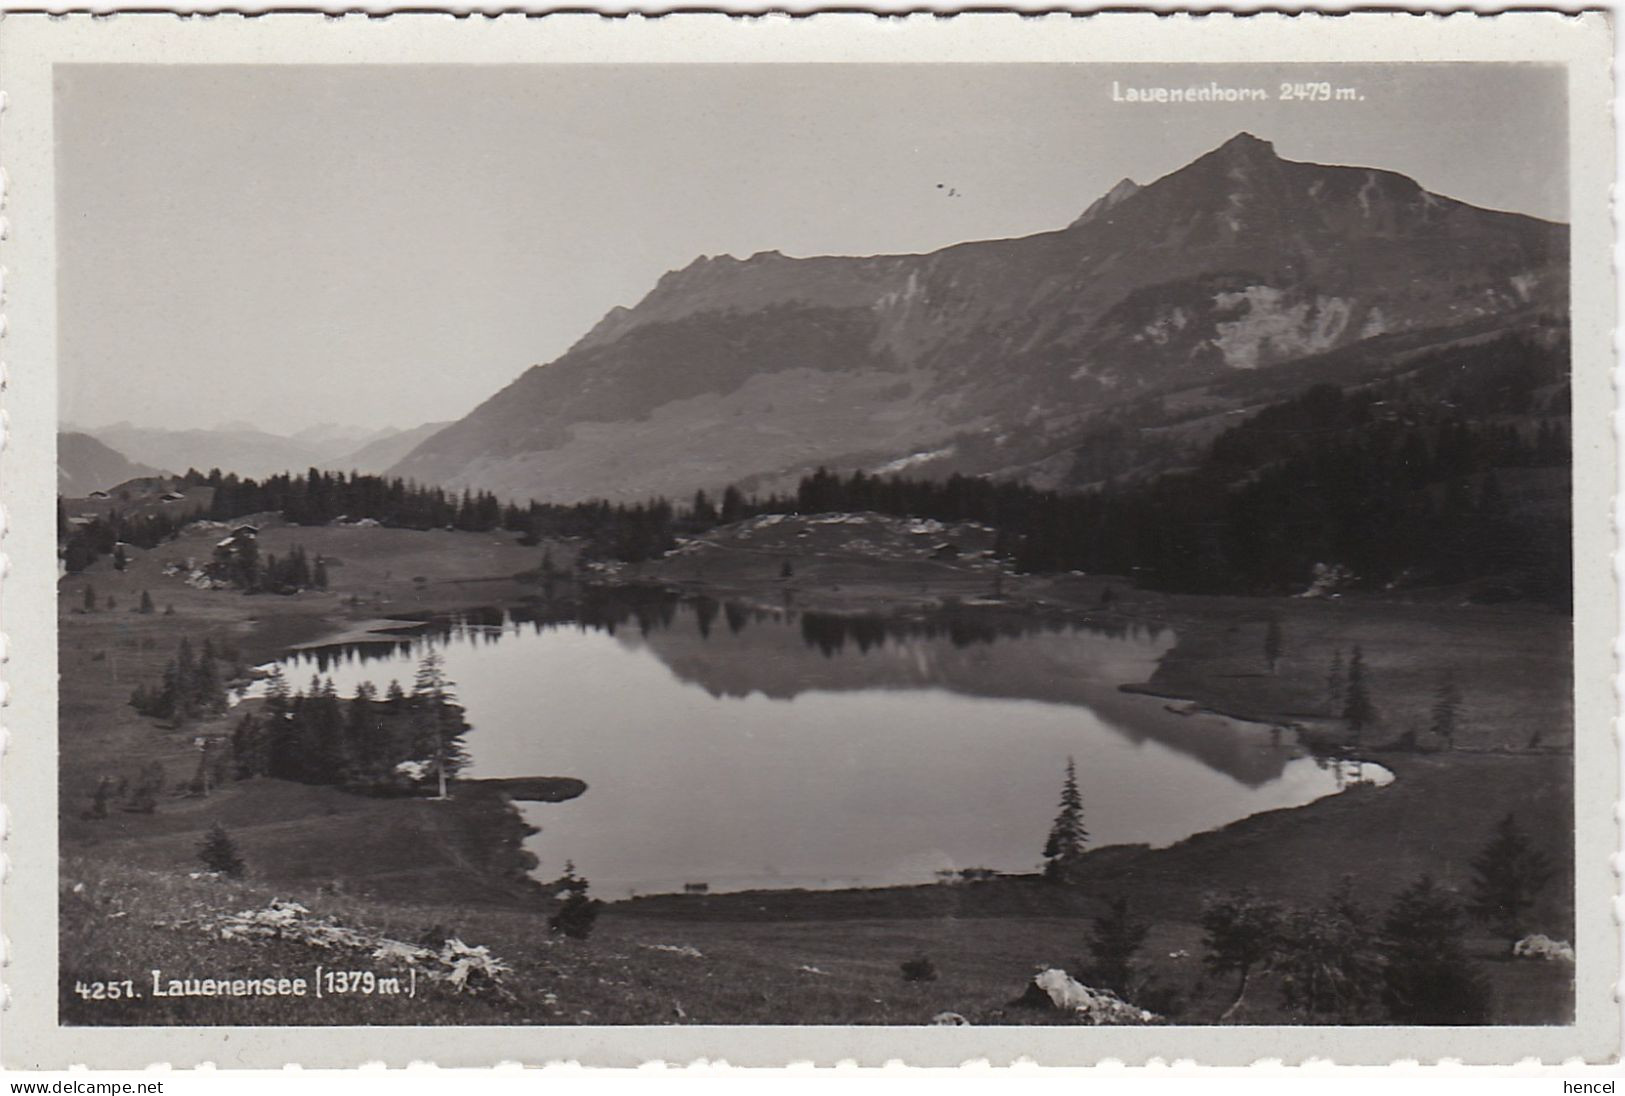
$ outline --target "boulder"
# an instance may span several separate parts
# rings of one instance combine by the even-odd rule
[[[1049,968],[1035,975],[1024,995],[1015,1003],[1021,1006],[1043,1008],[1072,1013],[1079,1022],[1094,1025],[1135,1025],[1159,1023],[1163,1019],[1156,1014],[1127,1002],[1110,991],[1086,986],[1058,968]]]
[[[1517,941],[1513,946],[1513,953],[1515,957],[1541,960],[1575,962],[1575,954],[1572,945],[1566,942],[1554,940],[1542,934],[1531,934]]]

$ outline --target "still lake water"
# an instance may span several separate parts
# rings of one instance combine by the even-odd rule
[[[1318,761],[1272,729],[1205,714],[1177,715],[1163,700],[1121,693],[1118,684],[1146,681],[1175,636],[1137,628],[923,626],[645,598],[636,603],[606,602],[568,613],[477,613],[463,622],[395,641],[298,652],[283,664],[293,686],[302,688],[318,670],[349,696],[360,681],[410,683],[425,644],[439,648],[473,729],[466,738],[474,777],[561,775],[585,779],[590,790],[569,803],[519,805],[538,832],[529,842],[542,878],[556,878],[570,858],[602,898],[678,890],[690,882],[718,891],[766,887],[827,887],[929,882],[944,869],[1032,870],[1038,863],[1069,755],[1076,758],[1092,845],[1167,844],[1261,811],[1304,804],[1359,780],[1387,782],[1386,770]]]

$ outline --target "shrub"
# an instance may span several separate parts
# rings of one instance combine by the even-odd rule
[[[1238,980],[1234,998],[1220,1019],[1228,1020],[1243,1004],[1251,973],[1265,967],[1274,956],[1286,912],[1275,903],[1263,900],[1248,892],[1209,898],[1203,905],[1201,923],[1205,931],[1205,965],[1215,975],[1236,973]]]
[[[1279,956],[1274,965],[1282,976],[1283,1005],[1290,1009],[1300,1009],[1312,1017],[1323,1014],[1335,1016],[1341,1023],[1353,1023],[1363,1018],[1382,985],[1382,963],[1368,913],[1354,901],[1351,881],[1347,878],[1321,907],[1291,911],[1284,922]]]
[[[926,982],[935,981],[937,977],[937,972],[933,962],[928,958],[923,956],[903,961],[899,966],[903,980],[910,982]]]

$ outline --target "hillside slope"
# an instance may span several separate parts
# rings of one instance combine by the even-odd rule
[[[1252,373],[1377,337],[1513,323],[1566,308],[1567,227],[1456,203],[1389,171],[1283,161],[1266,141],[1245,134],[1144,188],[1125,180],[1065,229],[1019,239],[967,243],[926,255],[791,258],[769,251],[746,259],[704,258],[665,276],[635,308],[612,310],[561,359],[530,369],[463,419],[427,439],[390,470],[419,480],[550,499],[678,494],[731,482],[777,487],[816,465],[986,473],[1026,469],[1069,445],[1095,413],[1149,393]]]
[[[378,475],[399,461],[425,440],[448,426],[448,422],[430,422],[409,429],[394,431],[368,441],[354,450],[343,455],[323,461],[320,466],[328,470]]]

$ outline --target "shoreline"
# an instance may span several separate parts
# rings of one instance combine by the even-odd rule
[[[825,554],[798,555],[793,581],[778,577],[779,553],[721,553],[698,581],[692,556],[624,568],[605,587],[659,586],[675,594],[737,600],[779,611],[812,611],[913,621],[969,616],[981,620],[1067,621],[1094,627],[1172,629],[1178,639],[1143,681],[1122,682],[1111,693],[1125,703],[1154,705],[1166,699],[1196,706],[1192,713],[1166,711],[1158,716],[1196,735],[1203,714],[1267,727],[1324,730],[1331,721],[1309,717],[1321,671],[1312,664],[1328,641],[1369,633],[1368,655],[1386,687],[1391,657],[1384,644],[1416,624],[1472,636],[1483,623],[1517,638],[1531,626],[1562,624],[1548,613],[1350,599],[1339,603],[1171,595],[1134,589],[1117,577],[1072,575],[1005,576],[995,598],[985,565],[914,564]],[[70,611],[80,582],[125,583],[132,602],[140,587],[160,583],[139,569],[158,564],[158,552],[137,559],[127,573],[71,576],[62,584],[64,636],[88,626],[93,633],[137,627],[160,637],[195,632],[199,615],[213,623],[212,633],[232,639],[250,664],[281,660],[296,651],[356,642],[395,642],[387,628],[407,632],[474,606],[512,608],[539,600],[540,586],[511,577],[531,568],[538,548],[518,548],[508,538],[392,530],[342,531],[318,527],[267,529],[268,550],[334,541],[411,554],[405,563],[348,549],[332,590],[277,598],[212,591],[159,590],[188,602],[181,616],[83,616]],[[508,879],[524,857],[525,824],[511,796],[477,793],[481,811],[452,811],[456,829],[506,832],[496,879]],[[1485,746],[1468,740],[1450,755],[1393,754],[1374,737],[1360,753],[1397,776],[1389,798],[1407,798],[1416,773],[1438,794],[1437,769],[1464,765]],[[1312,828],[1319,816],[1343,816],[1361,796],[1346,792],[1244,819],[1143,856],[1174,861],[1183,843],[1242,840],[1259,819],[1290,815],[1292,828]],[[413,814],[409,802],[355,805],[309,789],[231,789],[248,796],[284,800],[312,824],[311,841],[321,841],[320,812],[378,816],[380,820]],[[83,712],[64,711],[65,726],[104,722],[110,713],[151,749],[152,727],[123,708],[127,687],[120,686]],[[1256,635],[1269,613],[1283,616],[1288,643],[1279,674],[1265,674],[1258,664]],[[1535,752],[1503,736],[1492,746],[1505,763],[1546,769],[1566,756],[1558,740]],[[413,871],[442,875],[453,892],[472,866],[461,837],[439,835],[448,857]],[[64,850],[104,844],[110,827],[84,825],[64,811]],[[1380,704],[1394,725],[1413,718],[1385,691]],[[1449,644],[1431,643],[1402,655],[1434,660]],[[1407,698],[1413,710],[1425,710],[1427,695],[1411,683]],[[1127,845],[1092,853],[1103,861],[1123,860]],[[170,638],[147,661],[154,668],[174,649]],[[337,870],[364,880],[375,872],[334,863]],[[580,593],[574,579],[560,580],[561,598]],[[94,788],[87,770],[73,794],[84,797]],[[474,813],[500,813],[507,821],[477,823]],[[132,822],[115,827],[138,837],[143,827]],[[75,775],[64,766],[65,797]],[[412,893],[387,879],[389,892]],[[64,646],[64,663],[81,653]],[[498,852],[487,848],[477,860],[486,861]],[[178,740],[169,748],[186,757]],[[568,549],[554,544],[555,559]]]

